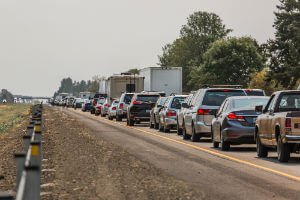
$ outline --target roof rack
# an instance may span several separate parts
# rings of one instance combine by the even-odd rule
[[[235,88],[240,89],[241,87],[241,85],[212,85],[206,84],[201,87],[203,88]]]

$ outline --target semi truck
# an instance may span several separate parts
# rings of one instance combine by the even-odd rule
[[[106,93],[109,101],[111,103],[113,99],[115,99],[120,98],[120,97],[124,92],[133,93],[138,92],[142,92],[144,89],[144,77],[127,73],[123,74],[113,75],[109,77],[105,80],[100,81],[99,93]]]
[[[149,67],[140,70],[140,76],[144,77],[144,90],[147,91],[160,91],[164,92],[168,96],[172,94],[182,94],[182,68],[180,67]]]

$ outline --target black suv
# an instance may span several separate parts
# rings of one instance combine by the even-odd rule
[[[136,123],[138,123],[142,121],[149,121],[150,119],[150,113],[152,109],[155,105],[160,95],[159,93],[149,92],[145,92],[141,93],[135,93],[133,97],[130,104],[127,109],[127,125],[132,126]]]

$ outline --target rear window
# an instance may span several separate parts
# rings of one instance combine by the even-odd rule
[[[181,107],[181,102],[182,104],[185,100],[185,97],[174,97],[170,107],[176,109],[180,109]]]
[[[115,101],[114,100],[113,105],[118,105],[119,103],[119,101]]]
[[[160,99],[158,103],[158,105],[164,105],[167,99],[167,97],[164,97],[160,98]]]
[[[125,94],[124,98],[124,102],[127,104],[130,104],[131,100],[133,96],[133,94]]]
[[[101,98],[97,100],[97,103],[100,104],[104,104],[106,100],[105,98]]]
[[[245,91],[239,90],[231,90],[226,89],[222,90],[210,90],[206,91],[206,93],[203,100],[202,104],[204,105],[213,106],[220,106],[227,97],[236,96],[246,96],[244,92]]]
[[[279,106],[279,110],[282,111],[300,111],[300,93],[298,94],[292,93],[290,94],[286,94],[282,95]]]
[[[249,96],[265,96],[264,91],[260,90],[245,90],[245,91],[248,97]]]
[[[149,102],[153,103],[157,102],[157,101],[160,96],[158,95],[138,95],[136,100],[139,101],[145,102]]]
[[[252,98],[250,99],[237,99],[233,100],[233,108],[238,109],[249,109],[254,110],[255,108],[255,106],[262,105],[265,107],[269,99],[270,98]]]

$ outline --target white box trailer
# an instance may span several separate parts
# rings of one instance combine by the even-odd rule
[[[140,76],[141,76],[145,77],[144,82],[144,90],[147,91],[161,91],[165,92],[167,96],[174,93],[175,94],[182,94],[182,68],[180,67],[170,67],[166,68],[158,67],[148,67],[150,68],[145,68],[140,70]]]
[[[120,98],[121,94],[125,92],[133,92],[131,93],[138,92],[142,92],[144,89],[144,77],[137,75],[126,75],[122,74],[120,75],[115,75],[108,77],[106,85],[107,97],[111,102],[112,99],[116,99]]]
[[[93,97],[94,95],[94,93],[92,92],[80,92],[79,95],[80,98],[83,99],[89,99]]]

